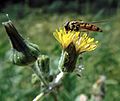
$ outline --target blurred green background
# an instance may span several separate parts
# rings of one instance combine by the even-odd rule
[[[5,0],[0,3],[0,23],[7,21],[5,14],[9,14],[10,18],[13,22],[16,27],[23,37],[39,45],[41,53],[50,56],[51,62],[51,69],[56,70],[59,59],[61,52],[61,48],[59,44],[55,39],[52,34],[56,29],[64,25],[67,20],[77,20],[92,21],[109,20],[104,23],[98,24],[104,31],[101,33],[92,32],[90,35],[94,37],[99,41],[99,47],[94,51],[84,54],[84,62],[85,68],[82,77],[80,78],[74,75],[70,75],[66,77],[63,81],[63,86],[57,94],[59,101],[74,101],[76,97],[82,93],[86,93],[89,97],[91,93],[91,85],[95,82],[99,75],[103,74],[107,77],[106,86],[106,93],[104,101],[120,101],[120,7],[120,0],[18,0],[20,1],[14,0]],[[8,59],[9,51],[11,47],[9,42],[8,37],[2,24],[0,26],[0,101],[31,101],[39,92],[39,86],[32,85],[31,81],[31,77],[32,71],[29,67],[24,67],[16,66],[11,63],[9,63]],[[51,95],[44,97],[44,101],[54,101],[52,96]]]

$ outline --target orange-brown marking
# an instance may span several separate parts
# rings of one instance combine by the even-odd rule
[[[81,28],[86,29],[91,31],[95,31],[102,32],[102,30],[98,27],[92,24],[85,23],[81,23],[80,26]]]

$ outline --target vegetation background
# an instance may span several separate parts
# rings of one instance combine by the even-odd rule
[[[67,20],[79,20],[81,19],[85,21],[92,21],[109,20],[105,23],[97,24],[103,29],[102,33],[91,32],[91,36],[95,37],[95,39],[99,41],[99,46],[95,51],[84,54],[84,62],[85,68],[82,77],[80,78],[74,75],[70,75],[66,77],[63,81],[64,86],[57,93],[59,101],[74,101],[76,97],[82,93],[87,94],[90,98],[91,91],[91,87],[99,75],[103,74],[107,77],[106,86],[106,93],[104,101],[120,101],[120,1],[118,0],[17,0],[5,0],[0,2],[0,23],[7,21],[5,14],[8,13],[11,19],[18,30],[23,36],[34,43],[38,44],[40,48],[42,54],[46,54],[50,56],[51,62],[51,66],[53,73],[56,68],[61,52],[61,48],[58,42],[54,38],[52,34],[56,29],[64,25]],[[2,24],[0,26],[0,101],[31,101],[39,92],[39,86],[32,85],[31,81],[31,77],[32,71],[29,67],[23,68],[25,67],[16,66],[11,63],[9,63],[8,58],[9,51],[11,47],[9,42],[8,37]],[[44,101],[54,101],[51,95],[44,97]]]

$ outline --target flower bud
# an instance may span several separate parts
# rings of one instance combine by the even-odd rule
[[[46,55],[41,55],[38,60],[37,63],[38,61],[38,66],[42,74],[45,78],[48,78],[49,76],[50,71],[49,64],[50,61],[48,56]]]
[[[6,30],[8,36],[12,45],[13,49],[12,48],[10,59],[13,64],[20,65],[28,65],[36,61],[38,57],[40,52],[37,45],[34,44],[29,42],[22,37],[18,32],[11,21],[10,20],[6,22],[1,23],[4,25],[4,26]]]

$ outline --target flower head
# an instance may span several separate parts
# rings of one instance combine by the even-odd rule
[[[94,50],[97,46],[98,41],[94,41],[94,38],[90,38],[87,34],[88,33],[84,33],[82,34],[81,32],[71,31],[66,32],[65,29],[59,29],[61,30],[57,30],[55,31],[57,32],[53,33],[54,36],[62,46],[63,48],[64,49],[65,49],[72,43],[75,47],[77,53],[79,54],[85,52]]]
[[[73,32],[69,31],[68,34],[65,29],[59,29],[61,30],[56,30],[56,32],[52,34],[54,35],[54,36],[62,46],[65,50],[70,44],[71,44],[73,40],[73,36],[75,35],[75,32],[71,31]]]
[[[85,33],[79,36],[76,34],[76,36],[74,40],[73,41],[74,44],[76,48],[76,50],[79,54],[84,52],[91,51],[95,49],[96,49],[98,41],[94,41],[94,38],[90,38],[87,34],[88,33]],[[79,34],[80,34],[80,33],[79,32]],[[76,39],[77,39],[77,40],[76,41]]]
[[[81,53],[94,50],[97,46],[98,41],[94,41],[94,38],[90,38],[87,34],[87,33],[78,32],[74,31],[67,31],[67,33],[65,29],[61,29],[59,30],[55,30],[57,31],[53,34],[54,36],[62,46],[63,50],[63,53],[61,53],[66,55],[64,55],[60,56],[64,58],[60,58],[63,59],[63,63],[61,64],[63,64],[60,68],[63,70],[61,71],[68,72],[73,72],[75,70],[76,66],[77,59],[79,54],[81,54]]]

